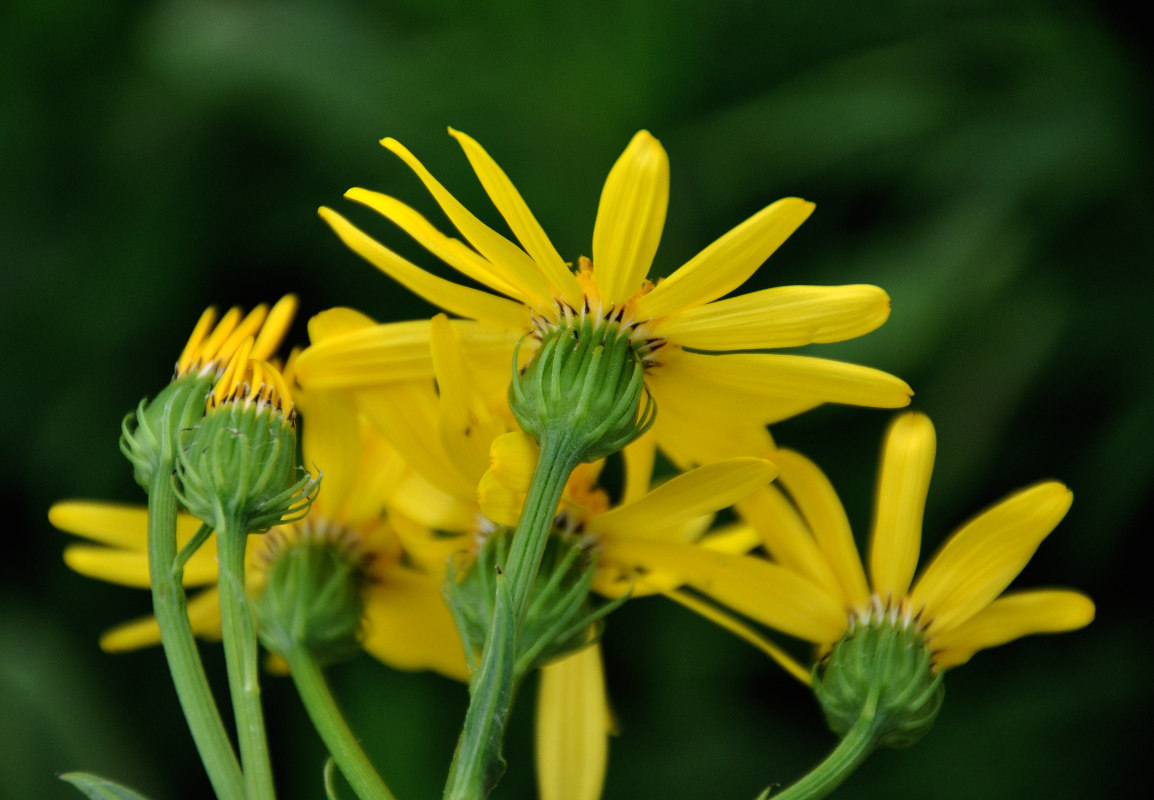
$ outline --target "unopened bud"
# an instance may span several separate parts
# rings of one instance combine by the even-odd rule
[[[276,529],[261,540],[256,579],[262,584],[255,589],[254,609],[261,641],[271,651],[282,656],[304,647],[321,663],[330,663],[348,658],[359,651],[362,614],[364,609],[365,557],[353,539],[338,527],[314,525],[307,521]]]

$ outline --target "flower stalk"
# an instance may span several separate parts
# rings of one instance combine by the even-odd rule
[[[218,532],[219,582],[222,634],[230,690],[237,727],[237,733],[248,800],[273,800],[275,794],[259,685],[259,660],[255,623],[245,590],[244,567],[248,531],[234,519]]]
[[[540,454],[505,563],[495,565],[498,570],[496,597],[479,667],[470,683],[470,704],[446,788],[445,800],[479,800],[486,797],[505,768],[500,749],[504,728],[523,663],[521,638],[541,563],[565,485],[576,466],[614,453],[646,431],[657,413],[651,398],[639,415],[644,388],[644,362],[618,321],[583,315],[572,324],[545,331],[541,345],[525,368],[518,371],[514,354],[514,376],[509,389],[509,406],[525,431],[538,439]],[[529,642],[529,648],[545,648],[549,643]],[[488,569],[488,564],[476,564],[475,569]]]
[[[822,762],[801,779],[780,793],[761,795],[776,800],[819,800],[826,797],[842,784],[866,759],[878,746],[881,731],[884,727],[885,719],[877,714],[877,706],[862,708],[861,715],[840,740],[838,744]]]
[[[320,665],[307,646],[294,646],[280,653],[288,663],[292,678],[310,719],[340,771],[360,800],[394,800],[394,796],[377,772],[346,722],[331,692]]]
[[[185,593],[181,581],[183,569],[177,560],[176,543],[177,502],[170,471],[154,470],[151,476],[148,517],[148,546],[154,614],[161,632],[161,641],[178,697],[198,751],[216,795],[220,800],[245,800],[244,777],[209,686],[187,613]]]

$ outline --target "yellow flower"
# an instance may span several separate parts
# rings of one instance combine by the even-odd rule
[[[827,479],[813,463],[796,452],[781,449],[773,456],[780,469],[777,484],[739,503],[738,510],[761,536],[761,544],[774,560],[714,553],[708,566],[682,552],[671,552],[668,559],[690,586],[709,589],[711,598],[756,621],[814,644],[824,653],[855,626],[884,622],[916,630],[931,652],[936,670],[961,665],[977,652],[1030,634],[1070,631],[1087,625],[1094,617],[1094,603],[1082,593],[1065,589],[1027,590],[1002,594],[1067,512],[1073,495],[1061,482],[1045,481],[1011,495],[957,529],[914,581],[920,551],[922,518],[935,454],[935,434],[930,420],[920,413],[899,415],[888,431],[881,461],[869,556],[869,578],[857,550],[844,509]],[[682,595],[689,605],[745,636],[753,634],[729,615]],[[770,653],[799,679],[808,682],[809,670],[773,646]]]
[[[302,433],[305,464],[323,475],[324,487],[304,519],[249,538],[247,577],[250,591],[259,593],[272,551],[298,539],[329,539],[359,558],[365,594],[362,648],[391,666],[404,669],[432,669],[459,680],[465,677],[464,659],[453,621],[440,595],[441,572],[412,564],[399,535],[381,509],[408,472],[394,451],[356,411],[349,398],[338,393],[296,393],[304,421]],[[82,574],[116,583],[147,588],[149,584],[147,549],[147,512],[143,508],[87,501],[66,501],[53,505],[48,517],[56,527],[100,543],[70,545],[65,552],[65,563]],[[187,587],[204,587],[188,604],[194,632],[208,638],[220,638],[220,620],[215,537],[211,537],[185,564],[184,582]],[[128,650],[160,642],[155,619],[148,617],[115,627],[101,638],[101,646],[108,651]],[[178,522],[178,546],[183,546],[199,528],[199,520],[182,513]]]
[[[668,198],[669,161],[660,143],[646,131],[637,133],[610,172],[601,197],[593,233],[592,261],[582,258],[575,274],[561,257],[503,171],[472,138],[451,129],[488,194],[517,239],[517,244],[485,225],[460,204],[407,149],[391,138],[381,142],[413,169],[466,241],[446,236],[408,206],[389,196],[354,187],[345,196],[366,205],[398,225],[440,260],[500,295],[441,279],[396,254],[326,207],[319,212],[349,247],[396,280],[439,307],[505,335],[510,356],[513,341],[529,333],[537,341],[552,328],[569,326],[588,315],[621,326],[647,365],[646,387],[659,406],[655,432],[661,447],[682,465],[737,454],[718,445],[763,438],[753,430],[827,402],[879,407],[908,405],[910,389],[903,381],[873,369],[818,358],[751,351],[839,341],[862,335],[882,325],[889,313],[888,296],[878,287],[859,285],[834,287],[788,286],[720,299],[742,285],[811,213],[813,204],[793,197],[777,201],[737,226],[656,285],[647,278],[662,232]],[[301,383],[368,387],[394,371],[380,362],[396,355],[383,346],[375,350],[364,335],[345,344],[335,339],[301,359]]]

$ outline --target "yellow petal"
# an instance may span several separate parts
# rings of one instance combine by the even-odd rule
[[[315,326],[330,334],[318,339],[314,333],[314,344],[302,351],[296,361],[297,380],[307,389],[344,389],[376,386],[393,382],[432,379],[435,373],[430,345],[430,324],[428,320],[373,325],[335,334],[329,333],[327,324]],[[473,322],[457,320],[451,322],[475,374],[484,380],[485,390],[498,381],[507,385],[516,336],[505,330],[492,328]],[[319,315],[313,322],[341,323],[336,317]]]
[[[780,348],[842,341],[866,334],[880,326],[889,317],[889,297],[881,288],[867,285],[845,286],[784,286],[741,295],[690,309],[667,317],[653,327],[653,334],[685,347],[708,350],[739,350]]]
[[[844,508],[828,478],[812,461],[792,450],[780,449],[774,455],[781,468],[778,484],[787,491],[800,511],[840,585],[839,597],[850,606],[860,606],[867,602],[870,594],[863,567]]]
[[[477,500],[481,513],[492,522],[514,529],[518,524],[526,493],[516,491],[503,484],[492,471],[487,471],[482,477],[477,487]]]
[[[735,617],[683,591],[674,591],[666,594],[666,596],[741,638],[766,654],[796,679],[806,685],[811,685],[811,670],[798,662],[783,649]]]
[[[1093,602],[1084,594],[1071,590],[1032,590],[1004,595],[960,625],[941,635],[932,636],[931,645],[936,652],[935,661],[944,669],[963,663],[980,650],[1004,644],[1027,635],[1073,631],[1087,625],[1094,619],[1095,609]]]
[[[120,652],[138,649],[159,644],[161,640],[159,627],[154,617],[149,616],[118,625],[103,634],[100,640],[100,647],[107,652]],[[190,623],[193,633],[204,638],[216,640],[220,638],[219,594],[216,588],[209,588],[189,599],[187,606]]]
[[[430,342],[439,395],[439,424],[441,440],[446,451],[454,455],[461,473],[475,483],[488,468],[490,443],[505,431],[503,422],[490,414],[470,368],[466,361],[462,348],[447,317],[441,313],[432,320]]]
[[[391,384],[383,388],[357,391],[354,396],[357,406],[369,421],[380,431],[412,469],[440,490],[462,502],[472,503],[475,491],[475,481],[462,473],[454,456],[445,451],[440,438],[436,396],[432,384],[423,381]]]
[[[254,344],[251,357],[260,360],[268,360],[272,358],[281,344],[291,325],[299,304],[297,298],[292,294],[282,297],[269,312],[261,327]]]
[[[513,431],[502,435],[494,439],[490,447],[491,468],[494,478],[511,490],[524,494],[528,491],[539,456],[539,447],[534,437],[520,431]]]
[[[428,528],[440,531],[463,531],[472,529],[476,521],[476,504],[473,498],[464,499],[456,497],[443,491],[418,474],[407,476],[389,501],[390,518],[396,512]]]
[[[705,304],[727,294],[743,284],[812,213],[815,204],[796,198],[782,198],[754,215],[718,239],[666,279],[659,282],[652,292],[639,299],[636,312],[643,318],[664,317],[685,309]]]
[[[668,574],[744,616],[792,636],[816,643],[833,643],[845,632],[848,618],[846,609],[833,597],[793,571],[759,558],[718,552],[687,544],[619,537],[602,544],[602,558],[638,570]]]
[[[380,143],[398,156],[414,171],[453,224],[461,233],[491,265],[505,284],[518,287],[529,302],[535,306],[552,303],[554,290],[537,264],[520,248],[482,222],[453,197],[406,148],[394,139],[386,138]]]
[[[756,491],[735,504],[739,514],[759,536],[760,542],[774,561],[796,572],[827,591],[831,596],[842,597],[848,604],[852,601],[808,527],[797,510],[785,497],[777,486],[772,485]]]
[[[345,307],[338,307],[319,312],[308,321],[308,330],[310,339],[314,344],[333,337],[376,326],[378,323],[370,317],[356,310]]]
[[[541,668],[536,720],[536,758],[540,800],[597,800],[601,795],[608,753],[608,735],[611,724],[599,645],[595,644]]]
[[[388,195],[360,188],[353,188],[346,192],[345,197],[362,204],[380,214],[398,226],[436,257],[471,279],[522,303],[536,305],[538,300],[522,286],[508,281],[504,271],[495,266],[463,242],[442,233],[424,217],[402,202]]]
[[[668,157],[660,143],[644,129],[636,134],[611,170],[602,191],[596,218],[593,239],[593,262],[598,290],[606,303],[618,305],[634,296],[641,288],[650,268],[662,234],[669,194],[669,168]]]
[[[656,438],[651,428],[642,436],[631,443],[622,451],[625,467],[624,487],[621,498],[621,505],[627,505],[641,498],[650,488],[656,455]]]
[[[114,547],[147,552],[148,510],[142,506],[95,501],[70,500],[56,503],[49,510],[49,521],[58,529]],[[186,513],[180,513],[177,519],[177,540],[179,546],[183,546],[197,533],[201,525],[200,520]],[[205,547],[216,548],[211,541]]]
[[[212,329],[218,313],[216,307],[209,307],[202,313],[177,361],[177,372],[184,372],[199,360],[201,356],[201,346]]]
[[[682,351],[678,353],[676,362],[669,366],[705,383],[712,383],[720,389],[756,401],[803,400],[882,408],[896,408],[908,405],[912,391],[904,381],[879,370],[838,361],[812,357],[774,354],[700,354]]]
[[[512,329],[526,328],[525,307],[511,300],[444,280],[416,266],[374,240],[331,209],[321,208],[319,213],[349,248],[404,286],[433,304],[459,316],[474,319],[491,325]]]
[[[602,537],[646,537],[677,524],[727,507],[773,479],[777,469],[771,462],[754,458],[740,458],[705,465],[672,478],[634,503],[617,507],[591,520],[588,529]]]
[[[72,545],[65,549],[63,558],[67,566],[85,576],[112,583],[137,588],[149,588],[151,584],[148,557],[145,551],[127,551],[102,546]],[[202,547],[185,565],[182,583],[186,586],[199,586],[215,583],[217,579],[217,567],[214,547]]]
[[[873,525],[870,541],[870,573],[874,592],[884,600],[902,598],[908,593],[919,559],[924,510],[936,452],[936,439],[933,425],[927,416],[919,413],[906,413],[897,417],[891,424],[886,435],[878,477]]]
[[[537,264],[555,290],[574,307],[580,307],[582,292],[573,274],[557,251],[517,190],[504,172],[480,145],[468,135],[450,128],[450,134],[456,138],[490,198],[526,251]]]
[[[467,676],[464,654],[452,617],[442,598],[439,581],[403,568],[398,568],[389,572],[387,579],[371,585],[366,596],[363,646],[367,652],[394,668],[410,670],[431,669],[452,678],[464,680]]]
[[[240,324],[248,331],[256,330],[263,320],[263,316],[267,311],[267,307],[257,306],[242,320],[243,313],[239,307],[235,306],[225,313],[210,334],[204,340],[199,349],[200,359],[204,362],[215,360],[226,362],[232,355],[236,347],[246,336],[235,338],[231,336]],[[231,342],[231,348],[224,347],[226,342]]]
[[[322,508],[333,508],[332,517],[347,526],[355,527],[377,521],[381,516],[383,506],[393,506],[402,486],[412,475],[412,471],[392,445],[362,416],[358,414],[357,421],[359,448],[359,459],[355,467],[355,477],[341,505],[335,508],[331,505],[322,505]],[[307,429],[308,419],[304,423]]]
[[[762,403],[755,398],[725,389],[681,369],[678,361],[671,360],[647,374],[646,380],[650,391],[657,403],[658,411],[652,434],[658,446],[682,469],[720,459],[748,455],[766,457],[772,449],[772,441],[765,429],[761,415],[781,410],[786,417],[818,404],[809,400],[787,407],[778,404]]]
[[[944,634],[961,624],[990,604],[1023,569],[1041,543],[1067,513],[1072,501],[1072,493],[1060,482],[1045,482],[1018,492],[977,516],[952,535],[915,585],[911,593],[912,609],[924,608],[924,617],[934,634]]]
[[[316,497],[310,513],[331,518],[339,518],[339,511],[345,504],[358,477],[362,453],[359,417],[351,396],[346,392],[323,391],[301,393],[303,466],[315,475],[323,475],[323,494]]]

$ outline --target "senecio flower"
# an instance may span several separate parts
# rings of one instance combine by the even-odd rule
[[[844,509],[824,474],[810,461],[792,450],[778,450],[773,457],[780,470],[777,483],[790,496],[788,501],[772,486],[738,504],[739,513],[761,534],[762,544],[774,561],[714,553],[712,565],[701,569],[699,559],[682,558],[683,576],[692,586],[725,587],[724,604],[768,626],[816,644],[823,655],[856,629],[884,625],[912,631],[928,650],[933,671],[964,664],[977,652],[1031,634],[1072,631],[1088,624],[1094,617],[1094,603],[1082,593],[1066,589],[1040,589],[1003,593],[1068,511],[1073,494],[1059,481],[1041,482],[1010,495],[957,529],[914,581],[921,546],[923,513],[935,454],[935,433],[929,418],[919,413],[899,415],[888,431],[882,455],[869,555],[869,578],[857,550]],[[777,650],[772,654],[793,674],[808,682],[808,670]]]
[[[661,447],[682,465],[741,453],[717,452],[719,443],[748,439],[751,431],[827,402],[890,408],[907,405],[911,391],[903,381],[877,370],[819,358],[752,351],[846,340],[875,330],[889,315],[886,292],[871,285],[778,287],[719,300],[743,284],[812,212],[813,204],[797,198],[780,199],[732,229],[662,281],[647,279],[662,232],[668,199],[669,163],[663,146],[645,130],[637,133],[611,170],[603,190],[593,232],[592,259],[580,258],[575,272],[559,254],[510,180],[479,144],[465,134],[451,130],[485,189],[515,236],[517,244],[483,223],[454,198],[405,147],[391,138],[381,142],[413,170],[466,241],[443,234],[417,212],[393,197],[356,187],[345,195],[380,213],[457,271],[500,294],[495,294],[442,279],[409,262],[326,207],[319,212],[349,247],[404,286],[451,313],[510,333],[508,349],[522,337],[526,354],[553,330],[576,328],[590,320],[623,330],[646,367],[645,386],[659,408],[655,431]],[[380,373],[364,337],[356,341],[355,369],[339,341],[330,342],[300,362],[300,380],[365,386],[370,373]],[[334,377],[335,363],[346,363],[344,378]]]

